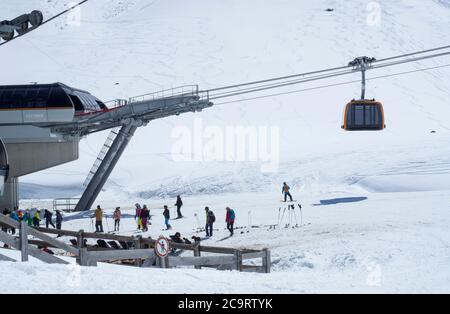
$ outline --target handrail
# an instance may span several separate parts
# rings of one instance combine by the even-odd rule
[[[139,101],[154,100],[186,95],[194,95],[192,96],[198,95],[199,91],[199,85],[185,85],[184,86],[174,87],[176,88],[167,89],[146,94],[134,96],[129,98],[129,103],[137,102]]]

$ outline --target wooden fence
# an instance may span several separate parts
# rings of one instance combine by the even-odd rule
[[[14,228],[20,232],[17,238],[0,230],[0,241],[13,248],[21,251],[22,262],[28,261],[28,256],[34,257],[46,263],[68,264],[68,262],[38,248],[55,248],[63,251],[68,256],[75,257],[80,266],[97,266],[97,262],[122,263],[139,267],[152,267],[167,268],[192,266],[199,270],[203,267],[214,268],[218,270],[235,270],[249,272],[269,273],[271,268],[271,255],[268,249],[258,250],[205,246],[198,242],[186,244],[170,242],[171,248],[180,251],[191,251],[193,256],[169,256],[165,258],[157,257],[154,251],[155,240],[149,238],[124,236],[100,233],[87,233],[82,230],[77,231],[60,230],[30,227],[24,222],[18,222],[0,214],[0,225],[10,228]],[[102,247],[89,245],[87,240],[107,240],[113,244],[121,243],[123,247]],[[60,237],[72,237],[72,244],[68,244],[49,235],[56,235]],[[245,263],[250,260],[261,260],[260,265],[249,265]],[[13,261],[8,257],[0,254],[0,261]],[[30,235],[34,239],[29,239]]]

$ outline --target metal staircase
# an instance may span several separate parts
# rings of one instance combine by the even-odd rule
[[[123,124],[119,131],[111,132],[98,158],[94,164],[93,168],[88,176],[86,188],[80,200],[75,209],[75,211],[83,211],[91,209],[97,197],[100,193],[111,173],[112,172],[138,127],[142,125],[132,119]]]
[[[117,128],[112,129],[105,142],[102,148],[91,169],[87,177],[84,182],[83,187],[87,187],[97,172],[101,164],[105,158],[114,141],[119,133],[120,129],[120,127],[115,127]]]

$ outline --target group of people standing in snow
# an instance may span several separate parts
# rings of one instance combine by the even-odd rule
[[[143,232],[149,231],[148,226],[152,224],[150,211],[146,205],[141,206],[138,202],[135,205],[135,213],[134,218],[137,225],[137,229]],[[103,222],[104,218],[106,218],[103,210],[99,204],[96,210],[91,218],[95,219],[95,232],[104,233]],[[120,232],[120,223],[122,216],[121,208],[117,206],[113,213],[114,227],[114,232]],[[169,208],[166,204],[163,209],[164,222],[167,230],[173,229],[170,223],[170,212]],[[177,208],[178,219],[183,218],[181,211],[181,207],[184,206],[180,196],[178,196],[175,205]]]
[[[215,214],[213,212],[209,207],[205,207],[206,219],[205,232],[206,230],[206,237],[212,237],[213,235],[214,228],[214,224],[216,220]],[[236,219],[236,215],[234,210],[229,207],[226,207],[226,217],[225,221],[227,225],[227,228],[230,233],[230,237],[234,235],[234,224]]]
[[[62,214],[60,210],[56,210],[55,220],[53,219],[54,213],[47,209],[30,209],[22,210],[14,207],[14,210],[4,209],[2,214],[18,222],[24,221],[30,226],[36,227],[40,227],[42,220],[46,221],[45,222],[45,227],[48,228],[51,226],[55,229],[61,230],[64,219]],[[15,229],[2,226],[2,231],[6,232],[9,230],[13,234],[15,234]]]
[[[135,205],[135,213],[134,218],[137,225],[137,229],[143,232],[147,232],[149,229],[149,225],[152,225],[150,211],[146,205],[141,206],[138,202]],[[214,227],[216,220],[214,212],[209,207],[205,207],[206,221],[205,227],[206,237],[213,237]],[[105,217],[104,212],[99,204],[92,217],[95,218],[95,232],[102,233],[104,232],[103,221]],[[235,211],[228,206],[226,209],[226,217],[225,221],[231,237],[234,233],[234,225],[236,218]],[[113,213],[114,227],[114,232],[120,232],[120,223],[122,216],[121,208],[117,207]],[[171,216],[169,207],[164,204],[163,209],[164,223],[167,231],[172,229],[170,222]],[[183,203],[181,196],[178,196],[175,204],[177,212],[177,219],[183,218],[181,210]]]
[[[52,227],[59,230],[62,230],[63,217],[61,211],[56,210],[56,216],[55,223],[53,223],[53,212],[46,209],[22,210],[16,208],[11,211],[7,209],[3,210],[3,214],[17,221],[26,221],[29,226],[38,227],[44,219],[46,228]],[[151,215],[147,205],[141,206],[138,202],[135,205],[135,213],[134,217],[137,224],[137,229],[147,233],[151,224]],[[206,220],[205,227],[206,237],[212,237],[214,232],[214,225],[216,221],[216,217],[214,213],[209,207],[205,207],[205,216]],[[95,221],[95,232],[104,233],[103,221],[106,217],[103,210],[99,204],[92,217]],[[227,229],[230,233],[230,237],[234,235],[234,225],[236,218],[236,214],[234,210],[226,206],[226,216],[225,220]],[[113,213],[114,227],[114,232],[120,232],[120,224],[122,217],[121,207],[116,207]],[[167,231],[172,229],[170,222],[171,217],[169,207],[164,204],[163,211],[164,222]],[[286,203],[289,196],[291,202],[294,200],[290,192],[290,188],[285,181],[282,188],[282,192],[284,196],[284,200]],[[177,211],[177,219],[183,218],[181,210],[183,202],[179,194],[174,205]],[[9,230],[15,235],[15,229],[1,225],[1,230],[5,232]]]

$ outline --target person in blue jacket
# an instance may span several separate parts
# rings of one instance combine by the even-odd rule
[[[164,208],[163,215],[165,220],[166,230],[168,230],[172,229],[171,225],[170,224],[170,211],[167,205],[165,205]]]

